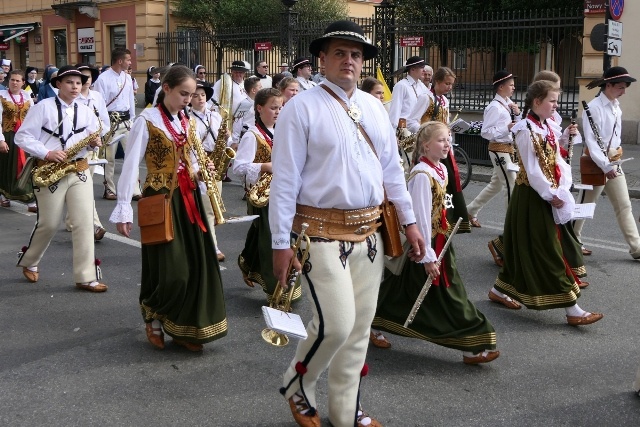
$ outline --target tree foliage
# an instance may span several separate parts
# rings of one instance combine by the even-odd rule
[[[199,28],[212,31],[223,28],[233,28],[251,26],[271,26],[280,22],[281,18],[281,13],[285,11],[285,7],[280,0],[173,0],[174,15],[188,23]],[[346,18],[348,11],[345,0],[301,0],[293,7],[293,11],[298,13],[300,21],[334,20]]]

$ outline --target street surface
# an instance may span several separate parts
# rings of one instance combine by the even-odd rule
[[[94,183],[97,208],[108,233],[95,247],[109,291],[95,295],[73,287],[71,263],[71,234],[61,225],[40,265],[40,283],[29,284],[15,265],[17,252],[27,244],[36,216],[17,203],[0,211],[2,230],[0,272],[0,322],[5,325],[0,341],[0,426],[203,426],[226,427],[263,426],[294,426],[287,403],[278,392],[282,375],[294,352],[295,342],[284,348],[271,347],[259,337],[264,325],[260,308],[266,300],[260,288],[249,289],[243,282],[235,260],[242,249],[249,223],[226,224],[217,228],[218,241],[227,258],[222,271],[229,327],[228,337],[206,345],[203,354],[193,354],[168,342],[164,351],[157,351],[147,342],[138,304],[140,276],[140,254],[137,225],[131,240],[120,237],[108,218],[116,202],[102,200],[101,176]],[[370,349],[368,359],[370,370],[362,385],[362,402],[365,410],[389,426],[640,426],[640,400],[630,388],[640,361],[639,261],[631,260],[606,197],[601,198],[594,217],[585,227],[586,245],[595,252],[586,259],[590,285],[578,302],[584,309],[605,313],[603,321],[579,329],[566,325],[564,309],[538,312],[527,310],[511,311],[488,301],[487,294],[498,272],[487,249],[487,242],[501,231],[505,204],[497,197],[478,214],[483,227],[454,239],[457,261],[471,300],[487,315],[497,331],[500,358],[485,366],[464,366],[461,353],[425,342],[390,335],[391,350]],[[224,185],[223,195],[229,217],[247,213],[238,179]],[[319,385],[319,411],[327,426],[326,375]],[[472,181],[465,191],[468,203],[485,184]],[[306,300],[294,308],[307,321],[311,315]],[[640,214],[640,200],[632,199],[635,218]]]

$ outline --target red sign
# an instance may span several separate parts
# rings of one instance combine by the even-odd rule
[[[0,43],[0,51],[5,51],[9,50],[10,45],[8,44],[10,43]]]
[[[624,0],[610,0],[609,4],[609,8],[611,16],[614,20],[618,21],[621,17],[623,12],[624,6]]]
[[[271,42],[257,42],[259,43],[255,43],[255,50],[258,51],[267,51],[272,49],[272,45]]]
[[[420,36],[414,36],[410,37],[400,37],[400,46],[405,47],[422,47],[424,44],[424,37]]]
[[[605,0],[585,0],[584,5],[584,14],[594,14],[605,13],[606,9]]]

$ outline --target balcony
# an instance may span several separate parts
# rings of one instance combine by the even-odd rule
[[[53,0],[52,8],[55,12],[56,15],[61,16],[70,21],[72,21],[74,16],[75,11],[94,19],[98,19],[98,10],[96,1],[80,0]]]

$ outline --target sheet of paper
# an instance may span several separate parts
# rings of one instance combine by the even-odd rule
[[[520,169],[518,165],[513,163],[511,163],[507,166],[507,170],[510,171],[515,172],[519,172]]]
[[[241,216],[231,217],[225,218],[226,223],[234,223],[249,222],[259,217],[259,215],[247,215],[245,216]]]
[[[462,119],[458,119],[451,123],[450,124],[450,128],[452,133],[462,133],[470,128],[470,124],[465,121]]]
[[[573,219],[589,219],[593,218],[596,204],[594,203],[584,203],[582,204],[576,204],[574,210],[573,215]]]
[[[263,306],[262,309],[265,322],[269,328],[274,330],[296,338],[303,339],[303,340],[307,338],[307,332],[300,316],[294,313],[287,313],[267,306]]]
[[[574,183],[574,189],[579,190],[593,190],[593,185],[584,184],[580,184],[576,183],[575,185]]]

